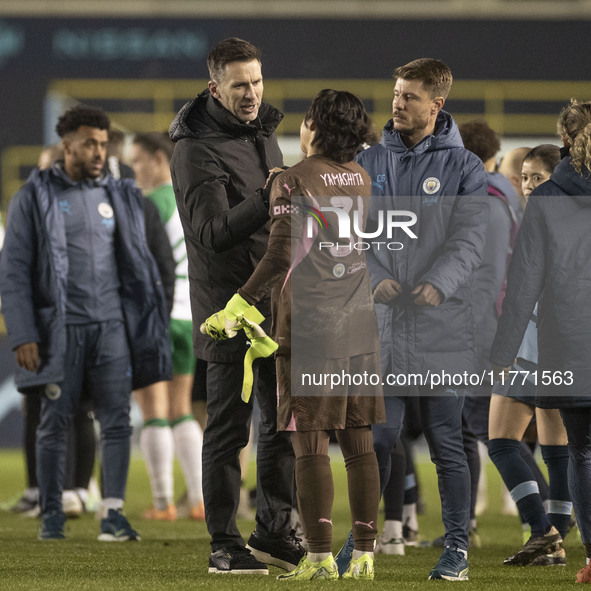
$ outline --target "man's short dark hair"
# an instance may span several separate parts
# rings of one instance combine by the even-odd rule
[[[459,125],[459,129],[465,148],[479,157],[484,162],[495,156],[500,149],[500,141],[495,131],[483,120],[474,120]]]
[[[261,53],[254,45],[244,40],[234,37],[223,40],[209,52],[207,63],[209,72],[210,80],[219,82],[223,79],[225,66],[229,63],[234,61],[249,62],[253,60],[261,61]]]
[[[133,143],[138,145],[148,153],[153,155],[162,150],[170,162],[174,148],[174,145],[167,132],[149,132],[147,133],[140,133],[134,136]]]
[[[397,68],[394,72],[393,77],[396,81],[398,78],[406,80],[418,80],[422,82],[425,89],[429,91],[431,98],[440,96],[446,99],[448,95],[453,81],[453,77],[450,68],[441,61],[431,58],[419,58],[404,65]]]
[[[86,126],[109,131],[110,127],[110,120],[106,113],[101,109],[82,105],[78,105],[64,113],[59,119],[56,126],[56,130],[59,137],[63,138],[66,134],[77,131],[82,126]]]

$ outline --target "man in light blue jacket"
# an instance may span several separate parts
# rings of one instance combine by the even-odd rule
[[[378,457],[383,490],[388,481],[390,452],[396,441],[403,422],[406,397],[418,394],[424,431],[437,469],[445,530],[445,546],[442,556],[429,575],[429,579],[468,580],[467,550],[468,546],[470,485],[468,468],[462,442],[461,417],[465,383],[458,384],[458,375],[474,371],[475,356],[471,285],[471,278],[479,264],[485,241],[488,212],[486,203],[487,183],[484,168],[479,158],[465,149],[453,118],[442,109],[452,84],[452,76],[448,67],[436,59],[422,58],[396,69],[392,118],[384,128],[382,142],[359,154],[357,160],[370,174],[372,181],[372,229],[378,232],[382,221],[382,232],[374,239],[374,246],[367,254],[380,330],[382,363],[385,385],[387,424],[374,426],[374,444]],[[401,211],[393,219],[409,219],[409,212],[417,216],[412,226],[389,228],[387,211]]]
[[[17,358],[16,384],[20,392],[42,394],[41,422],[37,432],[37,467],[42,521],[39,540],[64,539],[64,517],[61,502],[65,465],[68,426],[83,394],[90,397],[102,427],[103,511],[99,541],[139,540],[138,536],[122,513],[129,464],[131,427],[129,415],[131,390],[172,377],[167,308],[159,273],[146,242],[142,194],[129,180],[119,181],[103,173],[110,121],[103,110],[77,106],[60,117],[56,129],[63,141],[65,159],[48,170],[35,170],[25,185],[10,201],[4,246],[0,260],[0,294],[9,337]]]

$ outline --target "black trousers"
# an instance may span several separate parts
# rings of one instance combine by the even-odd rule
[[[241,400],[243,373],[243,363],[207,362],[206,378],[208,423],[204,433],[202,462],[203,466],[203,492],[207,527],[212,539],[211,546],[213,551],[223,547],[228,548],[245,545],[236,524],[236,513],[239,503],[241,476],[239,457],[240,450],[248,443],[253,399],[246,403]],[[256,529],[264,537],[284,536],[289,534],[294,471],[294,456],[289,433],[276,431],[277,394],[274,359],[258,359],[253,366],[254,379],[253,392],[260,410],[260,420],[257,443],[257,496]]]

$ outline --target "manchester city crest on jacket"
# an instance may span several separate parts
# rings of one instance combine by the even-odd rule
[[[437,193],[441,187],[441,183],[438,178],[434,177],[428,177],[423,183],[422,188],[424,192],[430,195]]]

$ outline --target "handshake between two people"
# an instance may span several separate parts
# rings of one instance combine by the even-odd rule
[[[244,402],[248,402],[252,393],[253,377],[252,364],[256,359],[270,357],[278,348],[278,344],[265,333],[260,324],[264,321],[264,317],[254,305],[250,305],[237,292],[228,302],[224,309],[210,316],[200,327],[200,333],[208,335],[215,340],[222,341],[235,337],[240,329],[244,331],[250,345],[244,359],[244,376],[241,397]]]

